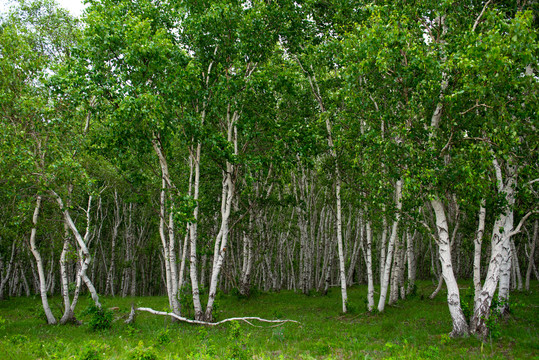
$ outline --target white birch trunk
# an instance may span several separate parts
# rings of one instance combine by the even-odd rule
[[[493,296],[499,281],[501,282],[500,275],[504,262],[509,259],[510,247],[510,236],[513,226],[513,212],[512,208],[515,201],[515,194],[517,167],[511,164],[507,164],[507,177],[504,184],[502,173],[502,168],[495,157],[493,163],[498,185],[498,192],[504,196],[507,202],[507,208],[496,220],[492,231],[491,248],[491,255],[486,278],[480,293],[475,295],[474,312],[470,322],[470,332],[486,337],[488,333],[486,322],[490,315],[490,308]],[[500,293],[505,296],[501,290],[502,285],[500,282]]]
[[[407,231],[407,249],[408,271],[408,286],[406,292],[408,296],[414,292],[416,276],[416,265],[414,247],[414,241],[416,234],[411,235]]]
[[[347,296],[346,273],[344,255],[343,247],[342,230],[341,198],[340,194],[341,188],[341,181],[339,172],[337,166],[336,173],[336,201],[337,221],[336,225],[337,229],[337,239],[339,262],[339,270],[341,286],[342,308],[343,313],[347,313]]]
[[[54,324],[58,323],[52,312],[49,305],[48,300],[46,289],[46,282],[41,254],[39,252],[36,245],[37,223],[41,205],[42,199],[42,195],[37,195],[36,203],[32,219],[32,226],[30,238],[30,249],[36,261],[37,268],[39,279],[39,285],[40,293],[42,301],[43,308],[47,319],[47,324]]]
[[[521,274],[520,265],[518,259],[518,255],[516,247],[513,239],[511,239],[511,248],[513,256],[512,255],[513,263],[513,267],[516,277],[516,288],[519,292],[523,290],[523,283]]]
[[[385,270],[386,252],[387,229],[388,229],[387,223],[387,219],[385,213],[385,206],[383,206],[383,212],[384,212],[382,224],[382,231],[380,245],[380,262],[379,266],[380,278],[380,283],[381,285],[383,279]]]
[[[378,311],[383,313],[385,306],[389,282],[393,253],[398,231],[398,226],[400,221],[402,205],[402,180],[399,179],[396,183],[395,188],[396,215],[392,227],[391,235],[389,240],[387,253],[385,258],[384,271],[382,275],[380,292],[380,296],[378,306]]]
[[[531,274],[534,263],[534,259],[535,251],[537,240],[539,229],[539,221],[535,219],[533,230],[533,236],[531,244],[528,259],[528,266],[526,274],[525,285],[526,292],[530,290],[530,282]]]
[[[388,304],[393,305],[398,301],[399,293],[399,281],[401,270],[402,265],[401,259],[402,261],[402,242],[398,236],[395,240],[394,258],[390,284],[390,294]]]
[[[9,262],[7,265],[7,267],[6,271],[2,275],[0,283],[0,300],[4,300],[4,293],[5,287],[8,282],[10,278],[14,262],[15,255],[17,251],[16,245],[16,241],[13,241],[11,249],[11,254]]]
[[[66,256],[69,249],[69,229],[66,223],[64,221],[64,242],[60,258],[60,270],[61,288],[64,305],[64,313],[60,321],[61,324],[64,324],[73,319],[73,313],[71,310],[71,302],[69,292],[69,286],[67,270],[66,263]]]
[[[202,306],[200,300],[198,280],[197,259],[198,218],[199,210],[198,200],[199,198],[200,176],[201,143],[197,143],[196,152],[194,155],[193,163],[195,171],[194,182],[194,189],[193,198],[196,204],[193,213],[193,222],[189,224],[189,230],[190,242],[189,246],[190,250],[190,274],[194,311],[196,320],[202,320],[203,316]]]
[[[451,246],[449,236],[448,226],[443,205],[437,197],[431,200],[431,204],[434,210],[436,218],[436,223],[439,241],[439,255],[442,268],[442,272],[448,293],[448,304],[453,324],[453,329],[451,333],[453,337],[468,335],[468,325],[461,308],[460,301],[460,296],[457,282],[453,272],[451,256]]]
[[[52,190],[50,190],[51,194],[55,196],[59,206],[63,214],[65,223],[67,224],[74,236],[79,246],[81,255],[80,264],[81,268],[79,274],[80,277],[87,287],[95,304],[98,308],[102,308],[99,301],[99,297],[92,283],[88,277],[86,272],[91,262],[91,256],[86,245],[90,235],[89,227],[90,221],[90,211],[92,199],[92,196],[89,196],[87,214],[87,227],[84,239],[79,232],[70,215],[69,210],[64,204],[60,196]],[[74,307],[75,300],[71,305],[72,311]]]
[[[513,255],[511,247],[511,238],[509,234],[513,229],[513,223],[514,217],[512,207],[506,216],[503,231],[503,241],[501,251],[502,256],[500,270],[498,294],[498,303],[499,301],[498,311],[503,314],[508,310],[508,304],[510,289],[510,281],[512,257]],[[509,205],[510,206],[514,205],[514,202]]]
[[[368,290],[367,298],[368,302],[368,311],[372,311],[374,308],[374,285],[372,267],[372,256],[371,252],[372,244],[372,234],[371,223],[368,219],[366,222],[366,234],[367,250],[366,248],[367,256],[367,262],[366,264],[367,268]]]
[[[177,280],[176,273],[177,265],[175,261],[174,241],[173,226],[171,229],[171,221],[173,224],[173,218],[168,216],[169,222],[167,226],[166,203],[166,189],[172,189],[172,184],[170,178],[167,161],[162,148],[158,137],[152,140],[153,147],[158,157],[161,170],[162,183],[160,195],[160,212],[159,233],[163,248],[165,271],[165,278],[168,298],[170,307],[174,313],[179,314],[180,310],[177,294]]]
[[[478,227],[474,241],[474,268],[473,272],[474,290],[475,288],[474,297],[474,304],[481,290],[481,248],[485,225],[486,212],[485,203],[487,202],[482,198],[478,216],[479,220]]]
[[[227,246],[229,231],[229,222],[232,206],[235,187],[234,173],[235,169],[234,165],[227,161],[226,164],[226,170],[223,174],[223,185],[221,211],[221,226],[216,239],[214,257],[209,290],[208,302],[204,316],[206,321],[211,321],[214,301],[217,290],[218,282],[224,259]],[[233,143],[234,149],[234,155],[238,155],[238,148],[237,129],[236,124],[239,118],[239,113],[236,111],[231,115],[231,105],[229,104],[227,110],[227,138],[229,143]]]

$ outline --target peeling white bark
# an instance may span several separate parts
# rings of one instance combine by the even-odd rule
[[[475,291],[474,294],[474,302],[476,301],[479,294],[481,290],[481,248],[485,225],[486,211],[485,205],[486,203],[485,199],[482,198],[478,218],[479,218],[478,227],[474,241],[474,271],[473,275],[474,287]]]
[[[453,324],[453,329],[450,335],[454,337],[468,335],[468,325],[460,305],[460,298],[458,286],[453,270],[451,256],[451,246],[449,236],[448,226],[443,205],[439,199],[436,197],[430,201],[435,213],[439,244],[439,256],[442,267],[442,274],[447,287],[448,295],[448,304]]]
[[[475,294],[474,312],[470,321],[470,332],[486,337],[488,333],[486,322],[490,315],[490,309],[493,296],[498,284],[503,263],[509,259],[510,245],[510,236],[513,226],[513,212],[512,207],[515,201],[515,195],[517,168],[511,164],[506,165],[507,175],[505,183],[503,180],[502,169],[496,158],[494,158],[493,163],[498,185],[498,192],[504,196],[507,202],[507,208],[496,219],[492,230],[491,247],[491,253],[489,265],[484,283],[479,294]]]

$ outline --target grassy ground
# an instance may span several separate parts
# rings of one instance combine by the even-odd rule
[[[114,322],[111,329],[95,332],[88,327],[91,315],[83,316],[82,312],[89,303],[88,298],[79,304],[78,318],[85,320],[85,325],[48,326],[44,322],[39,298],[16,298],[0,302],[0,359],[200,359],[228,358],[243,359],[272,359],[276,358],[295,359],[379,359],[383,358],[404,359],[539,359],[539,284],[534,282],[530,293],[512,293],[512,314],[493,328],[495,336],[483,342],[475,338],[451,339],[447,336],[451,329],[451,321],[443,292],[434,300],[427,299],[433,287],[431,283],[420,283],[415,297],[386,308],[384,314],[368,314],[365,310],[366,290],[364,286],[349,288],[351,314],[340,315],[340,292],[336,288],[327,296],[305,296],[289,292],[260,294],[249,299],[241,299],[232,295],[222,295],[218,302],[217,318],[221,319],[234,316],[258,316],[271,319],[286,318],[301,321],[299,325],[290,323],[272,328],[265,326],[257,328],[244,324],[229,324],[214,328],[174,323],[163,317],[140,312],[134,325],[125,325],[121,319]],[[102,297],[105,307],[120,307],[113,315],[117,318],[128,313],[131,302],[158,310],[166,310],[167,300],[163,297],[113,298]],[[61,298],[52,298],[51,305],[60,314]]]

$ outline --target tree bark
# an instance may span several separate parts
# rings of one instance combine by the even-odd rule
[[[2,275],[0,283],[0,300],[4,300],[4,293],[5,287],[7,283],[10,278],[14,262],[14,260],[17,250],[15,241],[13,241],[11,249],[11,254],[9,262],[7,265],[7,267],[6,271]]]
[[[395,194],[396,212],[395,219],[393,222],[391,234],[388,245],[388,248],[385,261],[383,277],[381,283],[380,296],[378,306],[378,311],[381,312],[384,310],[388,288],[391,268],[391,266],[395,243],[398,235],[398,227],[400,220],[401,216],[402,202],[402,180],[399,179],[396,183],[395,188]]]
[[[474,288],[475,289],[474,296],[474,302],[476,301],[479,294],[481,290],[481,248],[485,225],[486,212],[485,205],[486,201],[482,198],[478,218],[479,218],[478,227],[474,241],[474,270],[473,274]]]
[[[525,285],[526,291],[530,291],[530,282],[531,274],[534,263],[534,259],[535,251],[537,240],[539,229],[539,220],[535,220],[533,230],[533,236],[531,244],[528,259],[528,266],[526,274]]]
[[[371,224],[370,220],[366,220],[366,238],[367,246],[366,250],[367,254],[367,260],[366,264],[367,270],[368,292],[367,296],[368,304],[368,311],[372,311],[374,308],[374,285],[372,267],[372,256],[371,252],[372,244],[372,233]]]
[[[500,278],[501,269],[505,261],[509,260],[510,244],[510,236],[513,226],[513,212],[512,207],[515,201],[515,196],[517,167],[511,164],[506,165],[507,175],[505,183],[503,180],[502,173],[502,169],[495,157],[493,163],[498,185],[498,193],[504,196],[507,202],[507,208],[496,218],[492,232],[491,245],[491,253],[489,265],[485,281],[479,294],[475,294],[474,311],[472,318],[470,320],[470,332],[486,337],[488,334],[487,320],[490,315],[490,308],[492,300]]]
[[[32,219],[32,227],[30,237],[30,249],[36,261],[37,268],[39,279],[39,285],[40,293],[42,301],[43,308],[47,319],[47,324],[54,324],[58,323],[52,312],[49,305],[48,300],[46,289],[46,282],[42,260],[41,255],[36,245],[37,223],[42,201],[42,196],[38,194],[37,198]]]
[[[453,329],[451,333],[452,337],[464,336],[468,334],[468,325],[463,313],[460,303],[460,296],[457,282],[453,272],[451,253],[451,246],[449,236],[448,226],[443,205],[439,199],[436,197],[430,201],[434,210],[436,218],[436,223],[439,241],[439,256],[442,267],[442,273],[448,292],[448,304],[453,324]]]
[[[209,290],[208,301],[204,316],[205,321],[211,321],[214,301],[216,295],[219,277],[223,265],[229,234],[229,222],[235,189],[235,166],[226,160],[226,171],[223,171],[223,183],[221,207],[221,224],[220,229],[215,241],[214,252],[214,257]],[[234,155],[238,155],[238,148],[237,129],[236,124],[239,118],[239,114],[236,110],[231,114],[231,105],[229,104],[227,110],[227,136],[228,142],[233,144],[234,150]]]

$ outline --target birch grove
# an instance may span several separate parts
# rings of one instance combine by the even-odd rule
[[[250,298],[258,292],[296,291],[308,295],[339,291],[341,301],[334,308],[343,314],[362,306],[349,302],[348,289],[366,286],[366,311],[381,311],[417,294],[418,284],[429,283],[431,298],[446,296],[453,336],[488,336],[489,316],[510,312],[512,291],[530,291],[538,279],[538,248],[537,95],[538,87],[536,16],[530,3],[514,9],[487,1],[471,1],[465,15],[460,8],[432,1],[388,4],[317,4],[299,1],[234,3],[185,1],[139,2],[105,0],[91,3],[82,19],[75,20],[52,3],[17,4],[0,22],[1,67],[0,95],[0,175],[0,298],[39,295],[48,324],[77,322],[77,303],[87,292],[96,308],[101,308],[100,296],[167,296],[167,310],[134,309],[193,323],[217,324],[220,292]],[[471,306],[461,290],[468,280],[474,297]],[[64,304],[57,310],[49,304],[49,296],[60,295]]]

